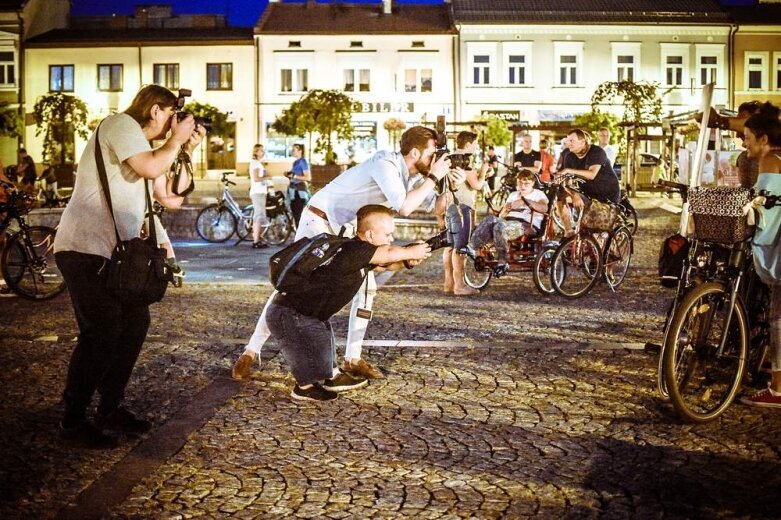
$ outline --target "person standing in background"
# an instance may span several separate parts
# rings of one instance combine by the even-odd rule
[[[539,144],[541,160],[540,179],[544,182],[550,182],[554,163],[554,158],[548,151],[548,140],[542,139]]]
[[[253,223],[252,227],[253,239],[253,248],[264,248],[269,246],[261,238],[262,226],[268,223],[265,206],[268,192],[268,182],[266,179],[266,173],[261,161],[265,155],[265,151],[262,144],[257,144],[253,146],[252,157],[249,167],[249,172],[251,184],[249,193],[253,206]]]
[[[292,154],[295,159],[292,165],[291,170],[287,175],[290,180],[290,184],[287,191],[287,198],[297,226],[298,225],[304,208],[311,197],[308,184],[311,180],[311,173],[308,161],[304,157],[305,153],[304,144],[297,143],[292,146]]]

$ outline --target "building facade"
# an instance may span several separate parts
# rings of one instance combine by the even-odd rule
[[[730,25],[728,16],[716,1],[661,1],[625,0],[612,2],[609,11],[604,10],[605,2],[583,1],[576,4],[561,0],[547,1],[543,12],[534,0],[453,0],[454,18],[459,34],[459,83],[461,118],[467,120],[489,113],[500,115],[510,122],[535,125],[571,120],[580,113],[590,112],[592,95],[600,84],[607,81],[646,81],[660,84],[665,113],[687,112],[698,106],[703,85],[715,81],[714,105],[726,106],[730,98],[729,47]],[[604,108],[622,116],[623,106],[619,101]]]
[[[339,89],[356,101],[353,121],[355,136],[354,142],[338,144],[336,150],[339,162],[361,161],[377,150],[393,147],[392,139],[383,124],[393,117],[411,125],[434,120],[439,113],[451,118],[456,114],[455,82],[453,53],[456,38],[448,5],[397,5],[387,1],[382,4],[320,4],[313,2],[290,4],[271,1],[255,29],[258,51],[256,63],[258,70],[258,121],[260,142],[266,142],[269,160],[285,160],[290,155],[290,145],[301,138],[274,134],[271,125],[280,113],[312,89]]]
[[[737,107],[743,102],[755,100],[769,101],[775,104],[781,104],[781,1],[760,1],[759,5],[748,7],[736,7],[731,10],[732,17],[736,24],[734,35],[734,65],[732,70],[734,79],[733,106]]]
[[[227,114],[231,129],[228,136],[211,136],[207,146],[192,159],[198,169],[247,169],[256,133],[253,106],[255,88],[253,39],[251,28],[226,28],[224,17],[206,16],[180,18],[172,15],[169,7],[158,8],[138,7],[134,17],[73,20],[69,29],[54,30],[25,41],[26,79],[24,93],[27,103],[26,110],[31,113],[36,100],[45,94],[60,92],[75,95],[87,104],[91,126],[107,115],[127,108],[138,90],[146,84],[157,83],[176,91],[180,88],[192,89],[192,101],[210,105]],[[42,138],[35,138],[36,126],[27,126],[25,139],[32,157],[42,158]],[[76,161],[80,156],[87,141],[75,137]]]

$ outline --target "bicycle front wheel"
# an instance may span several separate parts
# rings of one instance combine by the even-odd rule
[[[278,213],[275,217],[269,218],[269,222],[268,226],[264,226],[262,237],[269,245],[280,245],[286,242],[292,231],[292,226],[291,217],[287,212],[283,211]]]
[[[478,251],[477,257],[473,258],[467,257],[465,264],[463,276],[466,285],[475,289],[483,289],[489,285],[493,272],[492,268],[486,263],[486,257],[481,255],[481,251]]]
[[[745,308],[740,300],[736,301],[728,327],[725,327],[730,307],[730,293],[722,283],[709,282],[695,287],[687,294],[674,314],[663,352],[664,377],[670,400],[679,414],[688,421],[703,422],[715,419],[724,412],[733,400],[740,386],[746,365],[748,342],[748,323]],[[724,349],[719,353],[720,345],[725,338]]]
[[[243,208],[241,220],[237,224],[236,232],[240,242],[241,241],[246,240],[248,236],[250,236],[252,232],[253,222],[253,216],[254,208],[251,203]]]
[[[622,226],[614,231],[608,242],[608,250],[605,256],[604,265],[605,278],[608,284],[613,288],[618,287],[624,280],[627,274],[631,260],[633,249],[633,240],[631,232],[629,228]]]
[[[558,245],[547,245],[536,255],[533,272],[533,279],[535,286],[540,293],[544,295],[550,295],[556,292],[551,282],[551,278],[550,274],[552,265],[552,259]]]
[[[595,286],[599,279],[599,274],[602,269],[602,255],[600,247],[596,239],[588,233],[574,235],[565,239],[559,246],[553,256],[550,275],[551,285],[558,294],[571,299],[582,297],[586,294]]]
[[[215,243],[226,242],[236,231],[237,224],[235,218],[227,207],[216,204],[212,204],[204,208],[198,213],[196,221],[196,230],[198,235],[204,240]]]
[[[64,291],[66,287],[64,279],[57,266],[54,256],[54,247],[55,229],[44,226],[34,226],[20,231],[8,239],[2,253],[2,275],[8,286],[14,293],[31,300],[44,300],[52,298]]]

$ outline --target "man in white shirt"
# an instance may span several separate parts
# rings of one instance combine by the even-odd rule
[[[407,216],[421,206],[432,212],[436,201],[435,186],[449,171],[451,184],[456,186],[464,182],[465,174],[464,170],[451,170],[447,156],[435,160],[436,144],[436,131],[420,126],[416,126],[405,131],[400,140],[400,152],[380,151],[365,162],[347,170],[314,195],[303,212],[295,238],[312,237],[322,233],[339,234],[342,227],[352,223],[361,207],[371,204],[389,205],[401,216]],[[383,374],[361,358],[361,346],[371,315],[372,304],[377,288],[372,272],[355,296],[350,313],[345,359],[342,369],[349,374],[366,378],[380,378]],[[259,319],[254,333],[242,354],[233,367],[233,378],[244,379],[249,376],[253,361],[270,335],[265,318],[267,304]]]
[[[609,129],[605,127],[601,127],[597,132],[598,142],[599,146],[604,150],[610,162],[611,167],[614,167],[617,155],[617,151],[615,149],[610,143],[610,137],[611,135]]]

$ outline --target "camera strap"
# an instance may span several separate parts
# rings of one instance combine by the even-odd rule
[[[170,168],[173,173],[172,182],[172,191],[176,196],[185,197],[194,191],[195,187],[195,183],[190,156],[182,147],[175,161]],[[190,180],[188,187],[181,191],[181,192],[177,190],[183,174],[188,175]]]

